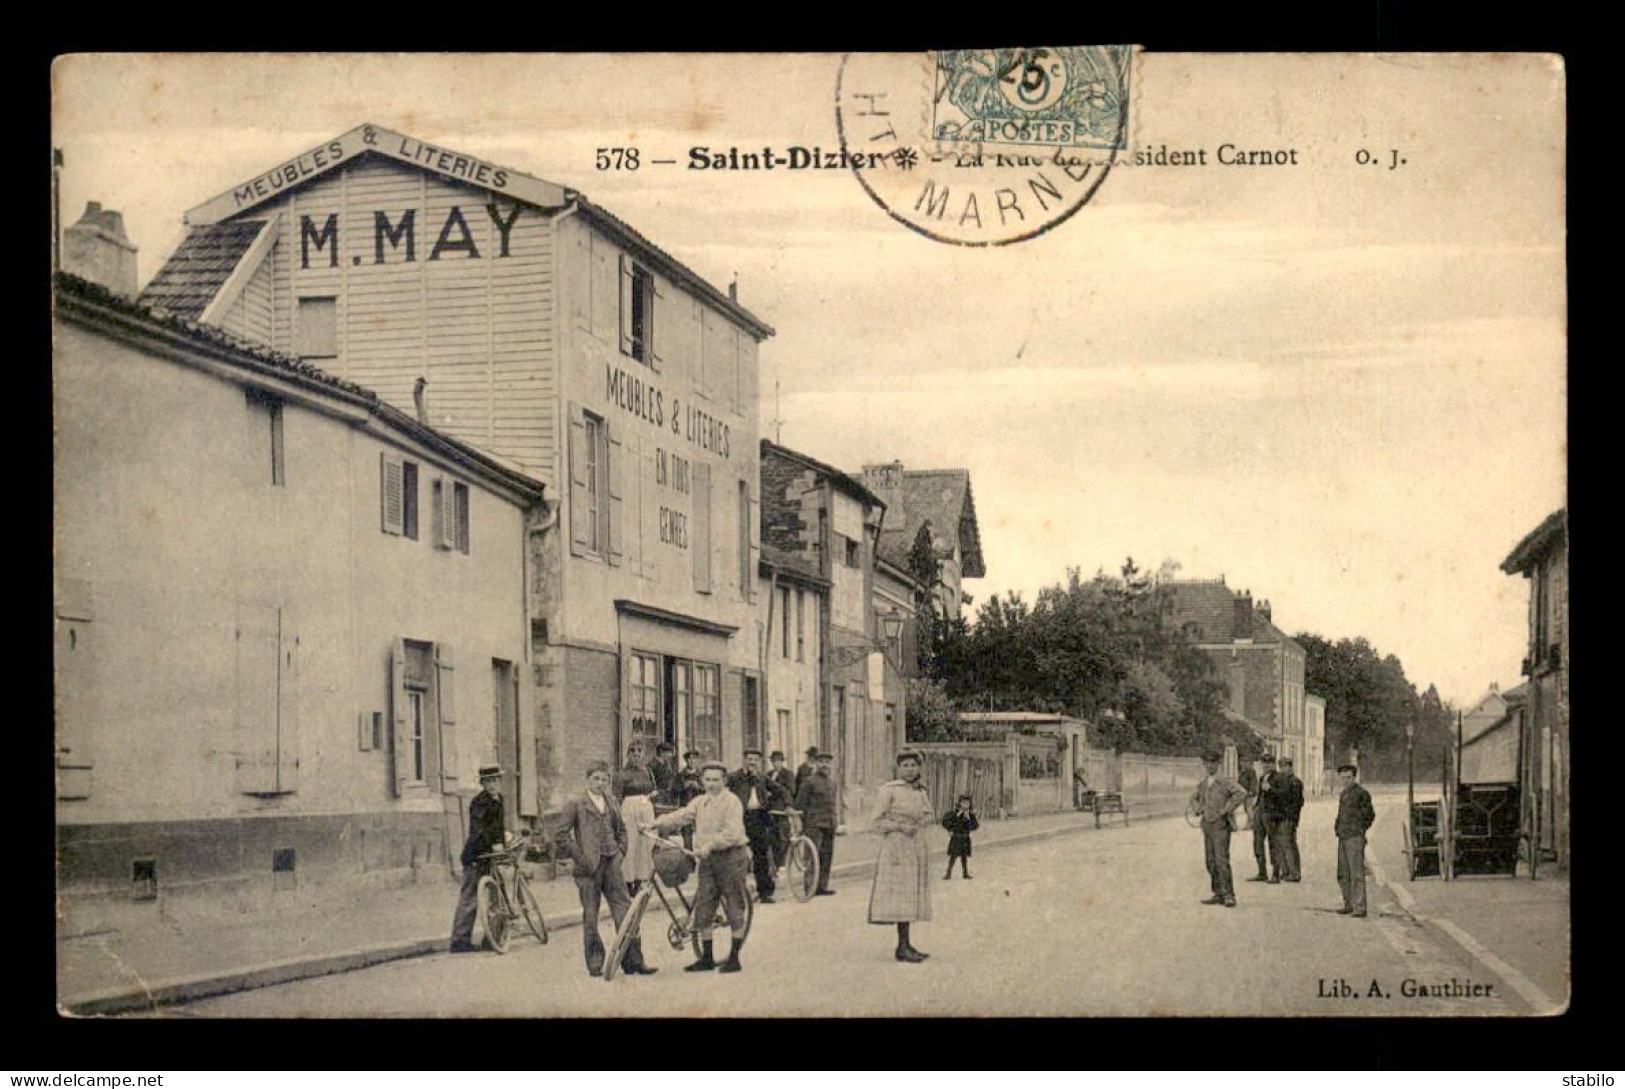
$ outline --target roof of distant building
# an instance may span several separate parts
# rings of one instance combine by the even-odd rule
[[[763,438],[760,442],[760,452],[762,456],[780,456],[799,463],[829,478],[837,489],[862,502],[882,510],[886,510],[886,503],[857,478],[831,465],[804,453]]]
[[[898,508],[891,511],[881,533],[880,550],[890,561],[905,568],[922,525],[930,522],[934,538],[956,540],[962,559],[962,575],[972,578],[985,577],[986,572],[969,471],[964,469],[939,469],[935,470],[904,470],[901,475]]]
[[[1160,585],[1169,592],[1170,618],[1175,626],[1185,630],[1195,642],[1232,642],[1238,639],[1249,639],[1256,643],[1301,645],[1273,623],[1256,604],[1250,609],[1251,629],[1245,632],[1237,631],[1237,599],[1251,600],[1245,593],[1234,591],[1220,579],[1170,580]]]

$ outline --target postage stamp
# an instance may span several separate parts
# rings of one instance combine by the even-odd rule
[[[925,55],[855,54],[843,59],[837,86],[837,125],[843,153],[849,156],[880,155],[894,170],[853,170],[857,181],[879,207],[900,224],[934,241],[973,247],[1001,246],[1036,238],[1065,221],[1093,197],[1130,139],[1132,48],[1128,46],[945,50]]]
[[[1119,151],[1126,147],[1132,50],[1126,46],[1091,46],[1083,47],[946,50],[934,54],[936,83],[932,103],[932,136],[936,141],[1025,145]]]

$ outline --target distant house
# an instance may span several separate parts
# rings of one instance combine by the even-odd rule
[[[909,557],[923,528],[940,564],[939,582],[933,593],[939,615],[952,620],[960,616],[964,599],[962,580],[985,577],[986,572],[969,472],[963,469],[909,470],[896,461],[887,464],[863,466],[863,483],[884,501],[887,514],[879,540],[879,555],[895,566],[909,571]]]
[[[1569,862],[1569,616],[1567,517],[1566,508],[1554,512],[1517,544],[1500,567],[1505,573],[1523,575],[1530,583],[1527,655],[1523,663],[1528,682],[1524,754],[1524,785],[1542,851],[1566,869]]]
[[[1528,697],[1528,684],[1523,684],[1502,692],[1496,685],[1471,709],[1463,713],[1461,721],[1460,781],[1468,784],[1518,782],[1518,766],[1523,728],[1523,713]]]
[[[1181,580],[1164,583],[1167,594],[1164,622],[1179,631],[1210,659],[1230,686],[1230,714],[1246,720],[1273,754],[1293,758],[1301,778],[1311,768],[1305,685],[1306,651],[1272,623],[1272,611],[1268,600],[1255,603],[1249,591],[1231,591],[1222,577],[1214,580]]]

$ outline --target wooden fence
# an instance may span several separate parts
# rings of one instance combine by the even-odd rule
[[[960,794],[971,794],[974,808],[985,818],[994,817],[1007,807],[1003,777],[1003,744],[993,743],[985,745],[965,744],[925,748],[922,780],[934,805],[943,813],[952,807]],[[987,748],[985,753],[973,750]]]

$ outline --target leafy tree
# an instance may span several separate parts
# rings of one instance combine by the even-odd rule
[[[945,688],[941,682],[923,678],[911,678],[906,681],[907,718],[906,723],[908,742],[950,741],[959,739],[957,711],[949,699]]]

